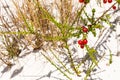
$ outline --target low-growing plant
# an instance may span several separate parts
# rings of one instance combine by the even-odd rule
[[[73,0],[56,0],[52,2],[52,4],[44,0],[39,1],[37,0],[22,0],[16,1],[18,0],[12,0],[12,2],[15,8],[15,13],[13,13],[11,9],[9,7],[5,8],[6,7],[3,8],[7,14],[8,16],[9,17],[3,16],[2,15],[0,20],[1,20],[2,25],[1,27],[5,30],[0,32],[0,35],[2,39],[3,37],[3,42],[5,49],[8,53],[2,53],[4,52],[0,51],[0,55],[6,55],[7,57],[8,58],[0,57],[0,61],[1,60],[6,64],[5,60],[9,61],[10,59],[19,58],[22,51],[22,50],[27,49],[29,50],[28,46],[32,46],[33,50],[33,51],[40,50],[41,50],[41,55],[42,55],[59,71],[69,80],[73,80],[70,75],[76,75],[80,78],[82,73],[85,73],[84,80],[88,80],[88,78],[92,76],[92,72],[98,67],[99,67],[99,62],[105,57],[105,53],[102,53],[99,51],[102,44],[103,43],[108,40],[103,37],[104,36],[103,32],[106,27],[104,26],[103,22],[109,24],[107,25],[112,26],[110,19],[111,16],[109,11],[113,9],[113,12],[119,8],[115,5],[119,5],[120,1],[118,0],[114,1],[110,0],[96,0],[97,7],[101,7],[107,3],[111,5],[108,9],[103,11],[102,15],[96,17],[97,12],[96,8],[91,8],[91,12],[87,12],[86,10],[90,3],[91,2],[95,0],[78,0],[75,5]],[[96,38],[98,34],[99,35],[98,40],[97,40],[95,45],[91,46],[88,38],[91,33]],[[84,55],[85,56],[78,56],[79,52],[79,50],[85,50]],[[109,50],[110,52],[110,65],[112,62],[112,57],[111,50]],[[71,38],[75,38],[77,39],[72,41],[74,42],[68,42],[73,39]],[[71,50],[71,46],[76,46],[79,48],[72,48]],[[113,31],[113,27],[108,28],[112,31]],[[65,66],[69,64],[69,68]],[[79,5],[79,8],[74,6]],[[64,55],[64,58],[59,57]],[[1,0],[1,4],[4,5],[2,1]],[[8,17],[9,21],[6,21]],[[48,52],[49,50],[50,54],[49,56]],[[52,60],[51,57],[55,57]],[[100,40],[102,35],[102,40]],[[83,65],[84,69],[82,70]],[[8,5],[7,2],[6,5]]]

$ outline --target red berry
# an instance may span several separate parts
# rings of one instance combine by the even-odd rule
[[[84,45],[80,45],[80,46],[83,50],[84,46]]]
[[[114,5],[111,7],[115,10],[116,10],[116,6]]]
[[[108,3],[111,3],[112,1],[113,0],[108,0]]]
[[[107,0],[103,0],[104,5],[106,2],[107,4]]]
[[[88,32],[88,28],[84,27],[82,28],[83,32],[87,32],[86,33]]]
[[[85,1],[83,0],[79,0],[80,3],[83,3]]]
[[[82,40],[78,40],[78,44],[81,45],[83,45],[83,41]]]
[[[88,43],[87,39],[84,39],[83,42],[84,46],[85,45]]]

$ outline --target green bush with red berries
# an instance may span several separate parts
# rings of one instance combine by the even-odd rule
[[[56,0],[53,2],[54,6],[51,4],[48,6],[45,0],[44,1],[32,0],[24,0],[22,4],[24,5],[19,5],[17,1],[13,0],[13,4],[14,4],[16,10],[16,14],[12,13],[12,11],[9,7],[8,10],[4,8],[4,9],[8,15],[12,25],[6,20],[8,19],[1,18],[0,20],[2,23],[4,29],[5,27],[5,31],[1,31],[2,37],[4,41],[3,42],[5,48],[7,52],[7,58],[5,57],[6,53],[0,51],[2,53],[0,53],[4,57],[0,57],[0,59],[8,66],[13,63],[9,60],[18,57],[19,59],[21,52],[21,50],[25,50],[25,49],[29,50],[28,46],[32,46],[33,50],[33,52],[38,50],[42,50],[44,53],[41,52],[42,55],[59,71],[68,79],[66,80],[72,80],[71,76],[69,75],[77,75],[79,78],[81,74],[85,72],[81,70],[81,66],[85,66],[85,70],[86,74],[84,77],[84,80],[88,80],[88,76],[89,78],[91,76],[91,72],[97,67],[99,62],[101,61],[104,56],[105,55],[101,55],[100,59],[98,59],[99,54],[93,45],[92,48],[88,43],[90,42],[88,38],[89,37],[89,33],[92,33],[95,38],[97,34],[100,34],[95,31],[104,29],[104,25],[100,23],[104,22],[110,25],[111,25],[110,20],[110,16],[112,16],[108,14],[111,9],[114,11],[118,9],[118,8],[119,7],[115,6],[120,4],[120,0],[109,0],[96,0],[98,4],[98,8],[102,6],[102,2],[105,6],[107,3],[111,6],[97,18],[95,15],[97,11],[95,8],[92,8],[91,12],[88,13],[86,10],[86,7],[89,6],[90,2],[95,1],[95,0],[79,0],[77,1],[80,6],[74,9],[75,4],[74,6],[71,0]],[[75,44],[79,45],[77,49],[79,48],[85,50],[84,56],[85,54],[86,56],[81,58],[83,59],[77,62],[74,56],[77,54],[75,49],[73,53],[71,49],[70,50],[70,45],[74,46]],[[68,44],[69,40],[73,39],[71,38],[77,38],[77,42],[73,44]],[[70,68],[66,67],[64,60],[66,60],[69,67]],[[53,13],[54,7],[58,13],[56,14]],[[60,58],[61,55],[67,57],[63,59]],[[52,55],[47,55],[48,51],[50,51]],[[82,56],[77,56],[78,60]],[[51,57],[52,57],[56,58],[52,60]],[[89,63],[86,64],[87,61],[91,63],[87,64]],[[89,13],[93,13],[90,16]]]

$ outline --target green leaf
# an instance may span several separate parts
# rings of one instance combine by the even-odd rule
[[[120,0],[115,0],[119,3],[117,4],[120,4]]]
[[[104,27],[99,23],[95,25],[94,28],[102,29]]]
[[[92,11],[94,13],[97,11],[93,8]]]
[[[89,0],[85,0],[85,3],[89,3],[91,1]]]
[[[88,52],[88,54],[92,60],[92,61],[96,66],[98,64],[98,60],[97,62],[95,55],[96,51],[94,48],[90,48],[90,47],[86,45],[86,48]]]
[[[109,65],[110,64],[112,63],[112,54],[110,53]]]
[[[106,18],[109,19],[111,18],[109,14],[106,14]]]
[[[96,37],[96,33],[95,29],[91,31],[94,36],[95,37]]]

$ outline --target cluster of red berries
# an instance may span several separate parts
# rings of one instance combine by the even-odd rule
[[[84,46],[85,45],[88,43],[87,39],[82,39],[84,40],[78,40],[78,43],[83,50]],[[84,25],[82,28],[83,33],[87,33],[88,31],[88,27],[87,29]]]
[[[87,39],[82,39],[84,40],[78,40],[78,43],[83,50],[84,46],[85,45],[88,43]]]
[[[114,1],[112,0],[103,0],[103,2],[104,4],[108,2],[108,3],[112,3]],[[111,7],[115,10],[116,10],[116,6],[114,5]]]
[[[106,2],[111,3],[112,3],[112,0],[103,0],[103,3],[108,3]]]

